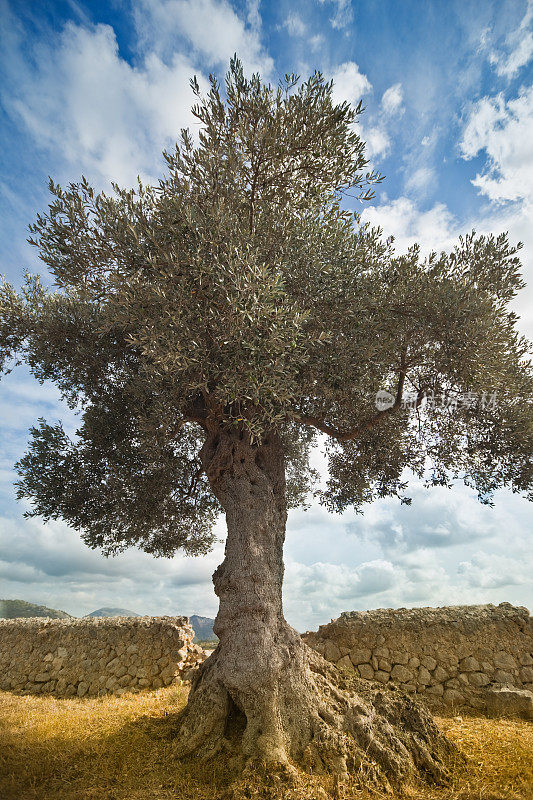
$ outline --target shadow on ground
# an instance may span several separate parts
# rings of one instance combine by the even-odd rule
[[[176,715],[186,702],[186,689],[169,688],[140,694],[77,700],[60,700],[49,697],[18,696],[0,692],[0,800],[203,800],[279,798],[283,800],[368,800],[379,796],[361,790],[357,783],[337,785],[329,778],[302,777],[297,786],[287,783],[283,776],[267,775],[260,781],[243,781],[229,789],[234,777],[229,757],[221,757],[206,765],[193,760],[177,761],[173,755],[172,736]],[[467,767],[459,769],[450,788],[432,791],[425,787],[408,791],[411,800],[531,800],[533,796],[533,722],[459,717],[439,720],[440,726],[467,756]]]

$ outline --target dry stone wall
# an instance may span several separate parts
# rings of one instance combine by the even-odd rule
[[[52,694],[60,697],[113,694],[157,688],[180,682],[205,656],[203,650],[192,642],[194,633],[186,617],[112,617],[114,618],[52,619],[35,618],[23,619],[0,619],[0,689],[24,693]]]
[[[396,684],[404,691],[421,695],[436,710],[455,707],[486,711],[491,704],[491,697],[503,687],[513,687],[527,693],[533,691],[533,622],[527,609],[503,603],[498,606],[491,605],[409,609],[384,609],[362,612],[345,612],[337,619],[313,632],[304,633],[304,640],[328,660],[365,678],[382,684]]]

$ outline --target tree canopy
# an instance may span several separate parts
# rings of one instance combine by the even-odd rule
[[[31,227],[31,238],[57,287],[52,291],[31,275],[20,293],[4,280],[0,287],[0,363],[7,371],[15,358],[26,361],[38,380],[52,379],[82,418],[73,441],[57,426],[42,420],[32,429],[29,450],[19,463],[18,496],[32,499],[34,513],[47,519],[61,517],[82,533],[87,544],[111,553],[134,544],[156,555],[169,555],[179,548],[193,554],[205,552],[212,544],[212,524],[219,510],[197,455],[207,433],[223,426],[241,426],[256,440],[275,428],[284,440],[290,503],[301,503],[313,482],[308,456],[318,434],[328,437],[329,477],[320,499],[331,509],[360,508],[377,497],[396,495],[406,502],[406,469],[425,476],[428,484],[448,484],[459,476],[487,503],[498,486],[533,496],[533,381],[529,344],[519,333],[510,303],[523,285],[517,251],[505,236],[464,236],[452,252],[421,257],[419,246],[397,255],[392,241],[348,209],[352,198],[369,199],[382,176],[370,169],[356,124],[362,108],[334,102],[332,86],[318,71],[305,82],[290,74],[277,88],[244,75],[239,60],[233,59],[223,88],[212,76],[208,95],[203,96],[195,79],[191,82],[196,98],[197,139],[184,129],[174,151],[165,153],[167,171],[158,184],[97,194],[85,179],[64,189],[50,181],[53,202]],[[391,402],[377,409],[376,392],[387,389]]]

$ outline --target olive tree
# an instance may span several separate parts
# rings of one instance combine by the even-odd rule
[[[422,475],[429,486],[464,480],[486,504],[501,485],[532,495],[532,376],[527,342],[519,336],[509,303],[523,285],[516,248],[505,237],[463,237],[452,253],[422,257],[417,246],[398,256],[391,242],[349,210],[346,198],[368,199],[381,176],[370,170],[356,125],[361,108],[333,102],[332,84],[316,73],[304,82],[291,75],[274,88],[255,75],[248,79],[235,58],[221,88],[214,77],[205,96],[193,79],[198,139],[184,129],[174,151],[165,153],[167,172],[157,185],[97,194],[84,179],[63,189],[51,181],[52,203],[30,228],[32,241],[56,283],[52,292],[31,275],[20,293],[4,282],[0,297],[0,351],[6,371],[16,358],[25,361],[39,380],[53,380],[80,415],[80,426],[72,440],[59,425],[40,420],[19,463],[18,497],[31,499],[34,515],[67,521],[90,546],[111,554],[133,545],[157,556],[206,553],[212,543],[212,523],[223,512],[227,523],[225,558],[212,577],[220,605],[214,628],[220,643],[199,671],[176,729],[176,753],[208,756],[230,747],[251,763],[299,763],[311,770],[330,769],[340,773],[371,765],[375,775],[395,783],[417,772],[437,779],[445,774],[450,748],[424,709],[397,691],[377,691],[346,678],[309,649],[284,619],[282,605],[283,548],[288,507],[301,504],[314,484],[308,456],[318,436],[326,439],[330,466],[326,484],[315,489],[329,510],[361,509],[373,499],[393,495],[408,503],[406,474]]]

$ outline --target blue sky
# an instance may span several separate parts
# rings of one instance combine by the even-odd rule
[[[0,271],[19,286],[25,268],[48,277],[26,241],[27,225],[47,203],[47,175],[64,184],[84,174],[96,187],[108,189],[110,180],[131,186],[138,175],[155,181],[163,169],[161,151],[172,144],[180,128],[191,124],[189,78],[195,73],[202,84],[211,71],[221,76],[235,50],[247,67],[272,80],[293,71],[305,76],[317,68],[335,80],[336,97],[356,102],[362,97],[366,111],[359,126],[373,164],[387,176],[372,202],[362,207],[363,217],[395,236],[398,251],[418,240],[424,251],[451,248],[461,233],[508,230],[513,241],[524,241],[524,272],[529,285],[533,278],[533,3],[522,0],[469,1],[311,0],[272,3],[255,0],[114,0],[102,2],[0,0],[3,40],[0,55]],[[291,513],[287,535],[285,599],[287,618],[300,629],[312,628],[347,609],[508,601],[533,607],[533,511],[526,501],[508,492],[498,492],[495,509],[479,506],[472,492],[461,486],[427,492],[415,482],[411,508],[385,499],[369,508],[363,517],[349,513],[333,517],[319,507]],[[22,367],[0,382],[0,595],[44,603],[82,615],[101,605],[120,605],[142,613],[197,613],[214,615],[217,608],[209,577],[222,557],[224,526],[219,524],[220,542],[204,559],[157,560],[132,550],[112,560],[88,549],[65,524],[23,519],[24,506],[14,501],[13,463],[24,454],[28,428],[40,416],[77,425],[52,385],[40,386]],[[521,330],[533,339],[533,294],[530,284],[516,302]]]

